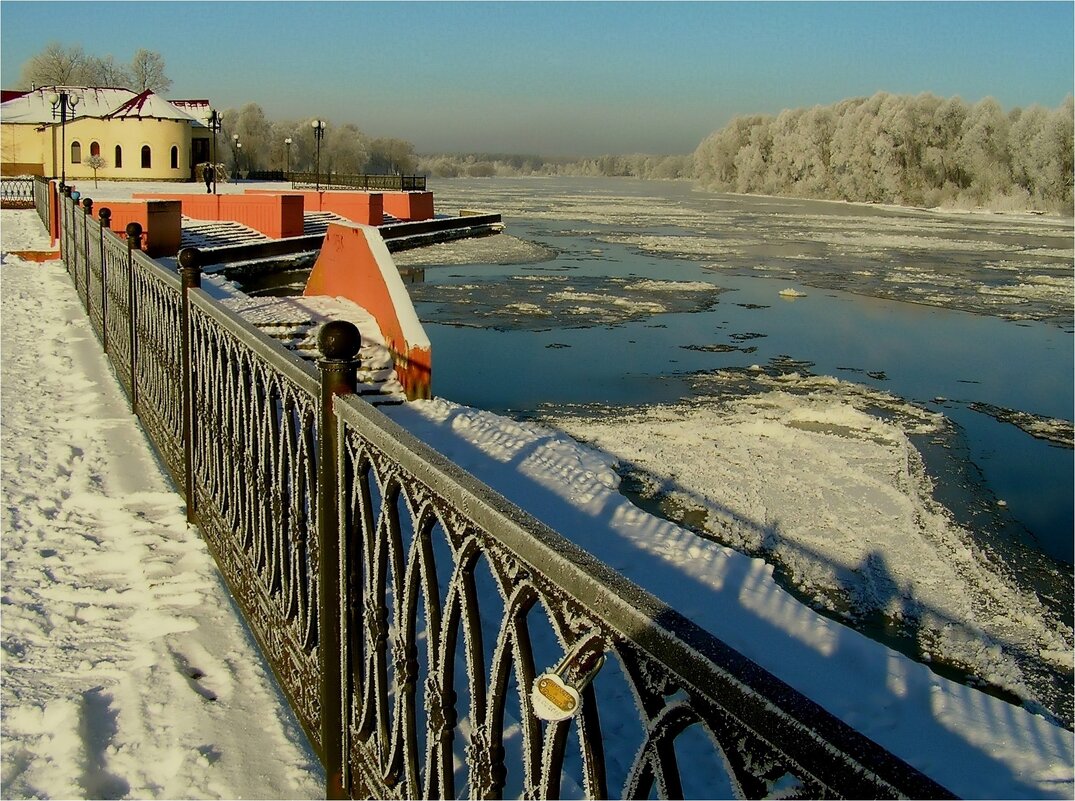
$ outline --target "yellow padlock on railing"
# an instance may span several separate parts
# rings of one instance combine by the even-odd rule
[[[569,683],[565,676],[566,672],[585,652],[591,652],[595,637],[581,637],[556,667],[538,676],[534,681],[531,692],[531,698],[534,714],[544,720],[554,722],[569,719],[581,710],[581,693],[593,679],[604,663],[605,657],[603,653],[598,654],[593,665],[585,675],[573,683]]]

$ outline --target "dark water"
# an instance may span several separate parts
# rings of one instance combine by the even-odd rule
[[[478,181],[433,186],[442,209],[446,198],[475,201],[469,193],[484,191],[491,202],[500,197],[517,216],[505,215],[508,233],[551,247],[559,255],[547,262],[515,266],[473,265],[426,269],[426,284],[412,287],[417,310],[433,343],[435,394],[469,405],[518,415],[561,404],[641,405],[675,401],[691,394],[691,373],[766,364],[779,357],[804,362],[810,372],[870,385],[945,415],[961,430],[969,463],[964,473],[977,476],[977,486],[961,489],[958,481],[940,481],[940,494],[965,491],[1000,509],[1010,527],[1025,528],[1033,547],[1070,565],[1073,551],[1073,452],[968,407],[973,402],[1071,421],[1073,401],[1071,326],[1048,322],[1012,321],[982,314],[873,297],[826,286],[816,287],[790,281],[786,271],[778,279],[705,268],[715,261],[647,253],[628,242],[607,241],[630,231],[629,222],[608,212],[608,193],[625,187],[615,181],[583,184],[601,193],[593,215],[576,197],[572,220],[555,211],[571,183],[538,181],[472,188]],[[619,279],[637,278],[710,283],[719,288],[704,308],[654,313],[631,313],[632,302],[652,296]],[[895,263],[913,261],[918,271],[928,272],[932,257],[950,276],[954,253],[888,244],[894,251],[883,257],[875,246],[868,255],[873,272],[884,257]],[[607,301],[588,320],[570,312],[570,295],[561,309],[551,300],[536,314],[532,308],[534,297],[551,296],[565,287],[596,297],[605,278]],[[961,271],[980,271],[966,242],[988,240],[988,230],[960,231],[947,226],[942,236],[958,242]],[[1055,236],[1036,244],[1033,231],[1002,229],[994,240],[1023,251],[1056,246]],[[638,223],[658,235],[698,234],[695,217],[681,226],[644,218]],[[666,187],[670,203],[684,203],[682,184],[629,184],[633,191],[651,197]],[[889,214],[906,233],[907,214],[866,209],[883,226]],[[820,204],[830,229],[840,227],[840,206]],[[772,209],[782,201],[768,200],[768,213],[751,215],[756,226],[772,228]],[[848,229],[861,224],[863,209],[847,206]],[[807,295],[790,301],[777,293],[791,285]],[[843,251],[841,259],[855,265],[856,253]],[[1003,258],[985,247],[981,260]],[[696,307],[693,293],[684,293],[683,304]],[[804,202],[788,201],[791,216]],[[512,308],[512,297],[529,305]],[[706,202],[690,194],[692,205]]]

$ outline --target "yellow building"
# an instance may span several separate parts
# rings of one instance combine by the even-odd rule
[[[119,88],[52,86],[21,93],[4,93],[4,102],[0,103],[0,171],[4,175],[38,175],[79,179],[94,178],[93,156],[101,158],[96,174],[100,179],[125,180],[187,181],[195,179],[194,166],[209,160],[208,101],[178,101],[174,104],[149,91],[139,93]],[[61,125],[59,94],[69,97],[65,124]]]

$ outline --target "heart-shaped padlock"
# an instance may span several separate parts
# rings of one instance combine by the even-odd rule
[[[568,719],[577,713],[581,705],[580,697],[577,691],[565,683],[555,672],[547,672],[537,677],[533,685],[531,695],[534,712],[539,718],[549,721],[560,721]]]
[[[577,714],[582,707],[580,694],[594,678],[604,662],[604,654],[594,648],[600,645],[600,635],[595,633],[578,639],[558,665],[536,678],[531,689],[531,699],[534,715],[546,721],[563,721]],[[585,674],[576,677],[573,684],[568,684],[563,677],[576,662],[581,662],[572,673],[577,673],[578,667],[586,670]]]

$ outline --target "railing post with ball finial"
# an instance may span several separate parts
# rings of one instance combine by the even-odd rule
[[[323,326],[317,339],[323,358],[318,361],[321,378],[318,469],[318,536],[320,560],[319,570],[318,637],[321,666],[321,734],[327,798],[348,798],[347,756],[343,729],[349,707],[347,676],[350,672],[344,632],[344,611],[350,605],[341,601],[341,593],[348,590],[343,568],[351,553],[347,542],[342,541],[339,514],[340,479],[338,466],[337,419],[333,404],[336,397],[355,393],[357,385],[358,355],[362,338],[356,326],[346,321],[331,321]]]

